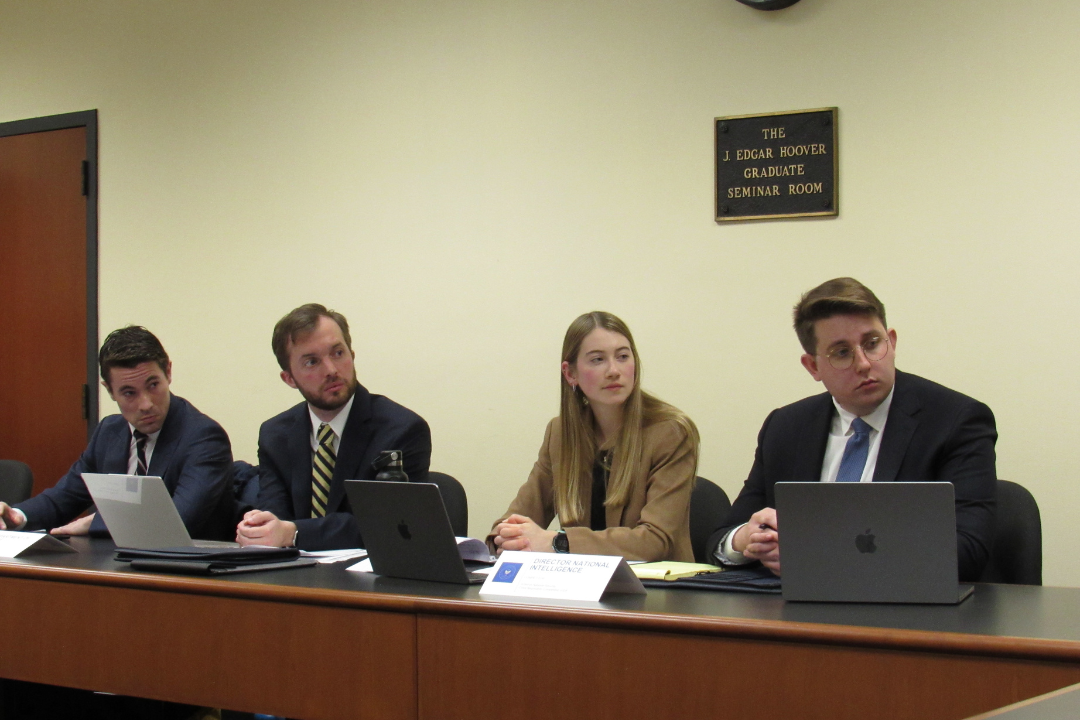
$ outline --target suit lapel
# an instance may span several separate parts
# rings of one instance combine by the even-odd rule
[[[130,428],[127,422],[121,418],[121,421],[117,427],[114,440],[109,442],[101,472],[113,474],[127,474],[130,448],[132,435]]]
[[[619,505],[605,505],[605,521],[608,528],[624,526],[624,521],[623,516],[629,502]],[[590,474],[590,491],[586,494],[587,504],[586,520],[591,520],[591,501],[592,495],[591,488],[591,484],[593,480],[592,474]],[[619,463],[618,459],[614,459],[608,474],[608,483],[614,477],[618,469]],[[648,458],[650,454],[648,450],[643,449],[643,458]]]
[[[358,385],[343,435],[338,444],[335,468],[328,501],[328,512],[337,511],[342,505],[345,495],[344,480],[349,479],[373,479],[371,467],[363,467],[368,448],[364,438],[370,438],[373,434],[370,430],[371,419],[370,394],[363,387]]]
[[[179,437],[178,427],[181,423],[179,416],[183,409],[180,402],[175,396],[171,396],[169,410],[155,445],[147,471],[149,475],[156,476],[164,478],[172,459]],[[174,489],[170,487],[170,491]]]
[[[880,447],[873,478],[873,482],[893,482],[897,477],[909,444],[919,423],[918,415],[921,410],[921,402],[917,395],[907,390],[902,373],[897,370],[894,393]]]
[[[609,505],[605,507],[605,521],[608,528],[624,526],[623,516],[627,506],[625,505],[613,506]],[[591,508],[590,513],[587,517],[591,518]]]
[[[816,481],[820,478],[822,466],[827,445],[829,432],[835,410],[831,395],[824,393],[815,398],[806,419],[806,431],[799,435],[792,475],[788,480],[805,482]]]
[[[294,465],[291,469],[292,479],[291,485],[296,519],[310,518],[312,507],[312,453],[310,440],[312,429],[307,402],[300,404],[286,438],[288,457],[293,458]]]

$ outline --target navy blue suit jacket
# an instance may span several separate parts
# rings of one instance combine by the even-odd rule
[[[976,581],[986,564],[993,541],[997,482],[995,460],[996,427],[993,413],[985,404],[925,379],[897,371],[895,387],[872,481],[950,481],[955,487],[959,580]],[[760,430],[753,468],[727,516],[720,519],[707,547],[713,552],[729,530],[748,521],[753,513],[766,507],[775,507],[774,484],[781,481],[815,481],[820,478],[829,431],[835,409],[830,394],[823,393],[775,410],[768,417]]]
[[[162,477],[189,532],[194,538],[234,540],[236,510],[232,492],[231,447],[227,434],[217,422],[203,414],[183,398],[172,395],[168,412],[152,454],[147,474]],[[121,414],[107,416],[97,425],[87,448],[66,474],[55,486],[16,506],[28,517],[27,530],[49,529],[69,523],[92,505],[92,499],[81,477],[82,472],[127,474],[131,436],[130,427]],[[98,514],[91,525],[91,535],[105,535],[109,532]]]
[[[343,435],[337,446],[337,457],[327,505],[327,516],[311,519],[312,476],[311,421],[307,403],[303,402],[263,423],[260,429],[258,448],[260,479],[259,508],[274,513],[278,518],[295,522],[298,530],[297,544],[302,550],[317,550],[363,547],[363,540],[345,493],[344,480],[349,479],[373,479],[376,473],[371,465],[382,450],[402,450],[403,468],[411,481],[426,482],[430,462],[431,440],[429,426],[419,415],[383,396],[371,394],[362,386],[358,385]]]

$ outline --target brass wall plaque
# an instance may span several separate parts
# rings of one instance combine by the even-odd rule
[[[716,188],[716,221],[722,221],[828,216],[838,216],[837,107],[811,110],[715,118]]]

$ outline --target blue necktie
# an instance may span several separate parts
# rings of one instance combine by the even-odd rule
[[[860,418],[856,418],[851,425],[853,432],[846,445],[836,478],[836,482],[859,482],[862,476],[869,449],[869,436],[872,428]]]

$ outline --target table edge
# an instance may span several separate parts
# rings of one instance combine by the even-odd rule
[[[239,582],[219,577],[212,578],[120,572],[12,563],[1,563],[0,577],[5,577],[164,592],[424,615],[438,617],[469,618],[681,634],[775,642],[806,643],[1017,658],[1032,660],[1080,662],[1080,643],[1074,641],[800,622],[783,620],[680,615],[598,608],[578,608],[514,602],[390,594],[376,592]]]

